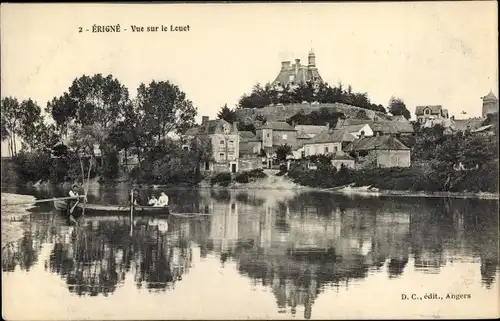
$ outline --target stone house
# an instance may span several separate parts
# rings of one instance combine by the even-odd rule
[[[416,117],[418,122],[423,123],[424,123],[429,119],[445,119],[449,118],[448,111],[447,109],[443,109],[441,105],[428,105],[424,106],[417,106],[415,112]]]
[[[240,157],[251,155],[257,155],[261,152],[262,146],[262,141],[258,139],[256,135],[253,132],[249,131],[240,131],[239,134],[240,139],[239,146],[239,153]]]
[[[337,168],[337,170],[340,170],[341,166],[343,165],[347,167],[348,168],[354,169],[355,167],[355,159],[352,157],[346,154],[342,155],[334,155],[331,162],[333,167]]]
[[[304,151],[303,156],[306,157],[314,155],[330,154],[339,155],[343,155],[342,148],[342,143],[347,132],[348,131],[342,130],[333,130],[329,129],[331,130],[326,130],[321,133],[317,135],[308,142],[304,143]]]
[[[262,147],[266,152],[269,158],[273,156],[278,146],[287,144],[291,146],[294,150],[297,146],[297,130],[286,122],[282,121],[278,121],[270,122],[268,121],[256,130],[256,136],[262,143]]]
[[[236,122],[231,125],[231,124],[226,121],[221,119],[211,120],[205,115],[202,120],[202,124],[198,127],[198,131],[197,135],[207,135],[212,143],[213,161],[202,164],[201,171],[224,172],[239,172],[239,167],[238,159],[239,157],[239,144],[240,138],[239,136]]]
[[[374,163],[373,165],[377,167],[411,167],[411,150],[395,137],[388,135],[382,135],[384,136],[363,137],[359,139],[355,140],[344,149],[345,153],[349,154],[355,158],[357,163],[363,162],[365,158],[368,159],[373,159]]]

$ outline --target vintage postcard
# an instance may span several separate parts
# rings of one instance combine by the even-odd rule
[[[500,314],[499,222],[498,1],[422,2],[243,3],[1,4],[1,179],[2,317],[7,320],[340,319],[457,319],[498,318]]]

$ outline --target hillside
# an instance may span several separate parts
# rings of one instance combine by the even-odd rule
[[[389,116],[384,113],[362,108],[340,103],[335,103],[313,104],[304,103],[302,104],[278,105],[265,107],[260,109],[242,108],[237,108],[235,111],[238,119],[241,121],[246,123],[255,120],[257,116],[262,116],[268,121],[276,121],[280,120],[284,121],[296,114],[302,111],[306,114],[308,114],[314,111],[318,111],[322,108],[327,108],[334,112],[342,113],[348,118],[355,118],[360,111],[364,111],[370,119],[383,120],[389,120]]]

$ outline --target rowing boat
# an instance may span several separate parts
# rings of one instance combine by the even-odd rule
[[[85,215],[126,215],[130,214],[130,206],[101,205],[99,204],[78,203],[76,206],[75,211],[80,212],[85,209]],[[134,213],[141,213],[144,215],[152,215],[169,214],[169,207],[143,206],[139,206],[135,205],[134,208]],[[69,203],[66,201],[57,200],[53,202],[56,209],[65,212],[69,210]]]

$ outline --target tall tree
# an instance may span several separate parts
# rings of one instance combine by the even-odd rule
[[[16,141],[20,131],[20,126],[22,119],[22,111],[20,107],[19,101],[15,98],[11,97],[6,97],[1,100],[2,121],[5,127],[5,133],[2,129],[2,134],[8,134],[9,143],[9,147],[11,155],[14,156],[17,154],[17,145]]]
[[[39,148],[43,142],[42,135],[44,135],[45,125],[43,121],[43,117],[41,114],[41,109],[36,102],[30,99],[23,101],[20,105],[21,111],[21,115],[19,131],[19,135],[25,145],[31,150]]]
[[[218,119],[222,119],[232,124],[233,122],[237,120],[237,118],[236,113],[225,104],[221,109],[217,115]]]
[[[54,97],[47,105],[46,111],[51,114],[59,129],[64,133],[70,124],[75,123],[81,126],[93,125],[97,123],[103,128],[111,127],[115,123],[123,117],[123,110],[129,99],[128,89],[124,86],[115,78],[111,74],[104,78],[102,74],[96,74],[92,77],[85,75],[75,79],[72,83],[67,92],[58,98]]]
[[[190,100],[186,99],[186,95],[178,86],[173,84],[168,81],[161,81],[159,82],[153,81],[147,86],[141,83],[137,90],[137,105],[139,109],[143,111],[144,119],[152,134],[159,140],[166,137],[171,133],[179,134],[183,132],[194,125],[196,115],[197,111]]]
[[[403,115],[406,119],[410,119],[411,115],[409,110],[407,109],[405,104],[403,100],[399,98],[397,98],[393,96],[389,101],[389,111],[392,115],[396,116]]]

